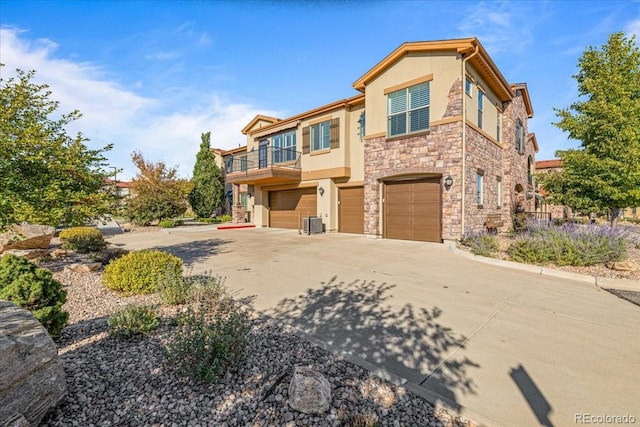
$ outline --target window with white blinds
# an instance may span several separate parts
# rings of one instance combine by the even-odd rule
[[[389,93],[387,97],[388,113],[388,136],[393,136],[422,131],[429,129],[429,119],[430,91],[429,82],[425,82],[420,84]]]

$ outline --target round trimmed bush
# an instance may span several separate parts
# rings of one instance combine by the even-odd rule
[[[107,244],[102,234],[98,229],[91,227],[72,227],[61,231],[59,237],[62,242],[62,247],[65,249],[70,249],[80,253],[98,252],[105,248]]]
[[[174,280],[182,277],[183,260],[166,252],[155,250],[143,250],[129,253],[113,261],[105,267],[102,280],[105,286],[115,291],[130,295],[135,294],[145,294],[157,292],[167,280]]]
[[[62,310],[62,306],[66,300],[66,293],[63,289],[61,283],[54,279],[50,271],[36,266],[24,258],[9,254],[0,258],[0,299],[7,300],[31,312],[40,322],[54,339],[58,338],[68,319],[68,313]]]

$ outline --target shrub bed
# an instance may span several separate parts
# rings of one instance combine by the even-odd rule
[[[98,252],[105,248],[107,244],[102,234],[98,229],[91,227],[73,227],[62,230],[59,234],[59,237],[62,242],[62,248],[73,250],[79,253],[83,253]]]
[[[559,266],[569,265],[578,266],[586,266],[626,259],[626,250],[627,240],[624,232],[610,230],[608,227],[590,226],[582,226],[574,224],[567,224],[560,226],[530,224],[526,232],[516,237],[515,242],[510,245],[507,252],[514,261],[543,265],[552,263]]]
[[[160,290],[163,283],[174,278],[180,278],[182,274],[183,263],[181,259],[166,252],[155,250],[142,250],[127,254],[113,261],[105,267],[102,280],[104,285],[110,289],[126,294],[144,294],[153,293]]]
[[[499,245],[496,236],[491,234],[483,233],[476,234],[476,233],[464,235],[461,241],[462,244],[470,248],[471,252],[477,255],[492,257],[499,251]]]
[[[62,306],[66,300],[66,293],[63,289],[61,283],[52,278],[52,273],[48,270],[39,268],[27,260],[10,254],[0,258],[0,299],[7,300],[31,312],[40,322],[54,339],[59,338],[60,334],[68,319],[68,313],[62,310]]]

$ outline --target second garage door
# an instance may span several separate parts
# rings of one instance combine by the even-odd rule
[[[269,223],[269,227],[297,229],[301,226],[298,222],[300,218],[317,215],[317,204],[316,187],[303,189],[276,191],[269,192],[269,204],[270,208]]]
[[[364,187],[353,187],[351,188],[340,188],[338,193],[339,203],[339,232],[364,234]]]
[[[396,239],[441,242],[441,218],[440,181],[439,177],[409,181],[387,182],[385,186],[384,233],[385,238]]]

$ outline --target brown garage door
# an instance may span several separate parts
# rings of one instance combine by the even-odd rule
[[[299,229],[298,219],[308,216],[315,216],[317,213],[317,204],[316,187],[312,188],[291,190],[275,191],[269,193],[270,213],[270,227],[282,228]]]
[[[441,217],[440,184],[439,178],[431,178],[410,181],[388,182],[385,186],[384,234],[386,238],[437,242],[441,242]]]
[[[339,232],[350,233],[355,233],[364,234],[364,187],[353,187],[351,188],[340,188],[338,193],[339,203]]]

